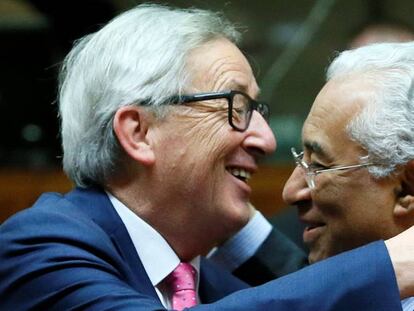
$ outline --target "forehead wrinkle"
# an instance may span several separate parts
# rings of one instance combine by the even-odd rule
[[[243,91],[247,92],[249,88],[250,84],[245,78],[246,74],[242,69],[243,67],[237,60],[231,61],[234,58],[230,57],[224,57],[219,59],[212,63],[211,68],[213,70],[209,70],[211,73],[213,85],[212,86],[213,90],[236,90]]]

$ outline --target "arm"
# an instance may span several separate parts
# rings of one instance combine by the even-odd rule
[[[0,309],[9,310],[45,309],[50,310],[66,310],[76,307],[85,310],[163,310],[156,297],[139,287],[144,280],[144,275],[140,284],[135,284],[128,279],[130,271],[124,267],[123,258],[113,246],[112,240],[92,221],[88,221],[61,211],[64,207],[56,207],[54,213],[26,211],[1,226],[0,235]],[[400,301],[392,266],[383,243],[377,243],[337,256],[256,288],[236,292],[212,304],[197,306],[194,310],[293,310],[297,311],[314,310],[322,311],[335,310],[353,310],[379,311],[400,310]],[[407,263],[397,262],[397,271],[401,271]],[[407,279],[401,285],[404,289],[409,288]],[[409,253],[406,258],[414,258]],[[404,241],[409,245],[410,238]]]
[[[305,252],[280,231],[269,223],[260,212],[255,211],[249,223],[244,227],[234,236],[212,252],[208,258],[228,270],[233,271],[234,275],[251,285],[259,285],[282,276],[299,270],[307,265],[307,258]]]
[[[351,310],[380,311],[401,310],[401,305],[395,278],[391,262],[383,242],[376,242],[330,258],[279,279],[257,287],[237,292],[212,305],[200,306],[199,310],[273,310],[282,311],[286,310],[305,311],[311,310],[326,311],[347,311]]]

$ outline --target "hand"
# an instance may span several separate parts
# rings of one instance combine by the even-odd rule
[[[388,250],[394,269],[396,276],[398,286],[400,291],[400,295],[401,299],[408,298],[406,297],[414,296],[414,225],[408,229],[400,234],[384,242]]]

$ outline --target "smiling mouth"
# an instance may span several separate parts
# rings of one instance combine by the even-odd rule
[[[305,228],[305,230],[310,230],[320,227],[321,227],[326,225],[323,223],[316,223],[314,224],[308,224]]]
[[[307,244],[311,244],[315,242],[323,233],[324,230],[326,226],[326,224],[322,223],[314,223],[310,224],[308,223],[303,232],[303,241]]]
[[[251,177],[251,173],[248,171],[242,168],[228,168],[229,173],[238,179],[246,183],[248,182],[248,181]]]

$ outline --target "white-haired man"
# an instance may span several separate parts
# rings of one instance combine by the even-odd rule
[[[236,45],[239,35],[233,26],[219,15],[206,11],[172,9],[154,5],[143,5],[123,13],[97,32],[80,40],[64,61],[59,97],[65,170],[79,188],[65,195],[45,194],[33,207],[11,218],[0,227],[0,308],[6,310],[161,310],[165,309],[224,310],[397,310],[400,296],[405,297],[414,293],[414,273],[404,273],[414,264],[413,229],[385,243],[377,242],[259,287],[246,289],[246,284],[200,257],[229,237],[249,221],[251,212],[248,202],[251,189],[245,181],[257,170],[257,159],[275,150],[275,139],[267,123],[268,106],[255,100],[259,91],[249,64]]]

